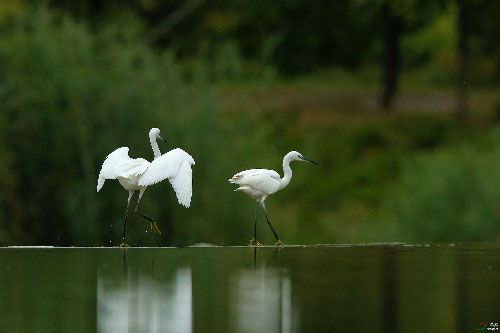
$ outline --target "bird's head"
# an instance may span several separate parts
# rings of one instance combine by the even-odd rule
[[[160,130],[157,128],[152,128],[149,133],[150,138],[159,139],[164,140],[162,141],[166,142],[166,139],[160,134]]]
[[[287,156],[289,156],[290,160],[304,161],[309,162],[313,164],[318,165],[318,163],[308,159],[303,156],[303,155],[296,151],[292,151],[288,153]]]

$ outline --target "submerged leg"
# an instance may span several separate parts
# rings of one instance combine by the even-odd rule
[[[250,246],[254,245],[261,246],[263,245],[261,243],[257,241],[256,236],[256,230],[257,216],[259,208],[261,204],[260,205],[260,202],[255,211],[254,228],[254,238],[250,240],[249,245]]]
[[[127,205],[125,213],[124,222],[123,232],[122,239],[121,247],[126,247],[128,246],[125,241],[126,237],[126,224],[128,217],[128,210],[132,196],[133,196],[134,191],[129,190],[129,193]]]
[[[270,221],[268,217],[266,208],[265,207],[264,201],[262,201],[262,206],[264,210],[265,215],[267,222],[273,233],[277,241],[275,244],[277,246],[285,246],[285,245],[279,238]]]
[[[135,213],[148,220],[151,224],[151,231],[160,235],[161,235],[161,233],[155,221],[151,218],[139,212],[139,203],[145,190],[145,188],[142,188],[140,191],[139,196],[135,209]]]

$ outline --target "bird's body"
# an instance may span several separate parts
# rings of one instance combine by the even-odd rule
[[[176,193],[179,203],[186,207],[190,206],[192,192],[190,187],[192,175],[190,166],[194,164],[194,159],[187,153],[181,149],[177,148],[170,151],[164,154],[150,162],[142,158],[131,159],[128,154],[129,147],[121,147],[110,154],[106,159],[101,170],[98,181],[97,192],[102,188],[106,179],[112,179],[116,178],[125,189],[131,191],[139,191],[168,178]],[[182,180],[183,182],[177,186]]]
[[[295,151],[291,151],[283,158],[283,167],[284,175],[282,179],[275,170],[261,169],[251,169],[239,172],[232,177],[228,182],[240,185],[235,191],[240,191],[248,195],[259,202],[256,210],[255,217],[254,238],[250,241],[250,245],[261,245],[256,239],[256,218],[259,207],[262,206],[266,215],[266,219],[277,240],[277,245],[281,245],[284,243],[281,242],[268,218],[264,202],[268,196],[275,193],[288,185],[292,177],[292,171],[289,164],[292,160],[307,161],[317,165],[317,163],[305,158],[299,153]]]
[[[139,202],[143,194],[147,187],[162,181],[168,179],[172,186],[176,194],[179,204],[189,208],[192,196],[192,174],[191,165],[195,164],[194,159],[186,152],[178,148],[172,150],[162,155],[159,150],[156,139],[160,138],[164,140],[157,128],[152,128],[149,134],[151,144],[154,154],[154,160],[150,162],[142,158],[131,158],[128,154],[130,148],[126,147],[118,148],[107,156],[101,168],[98,179],[97,192],[99,192],[103,186],[106,179],[117,179],[122,186],[129,191],[129,195],[125,217],[123,237],[123,241],[122,245],[125,245],[125,228],[128,215],[128,208],[134,191],[139,191],[139,198],[136,207],[136,213],[147,219],[151,222],[151,228],[153,232],[160,233],[155,221],[139,212],[138,209]]]
[[[129,148],[127,147],[121,147],[109,154],[105,160],[100,171],[97,188],[97,192],[100,191],[106,179],[117,179],[122,186],[127,190],[135,191],[140,189],[139,184],[139,178],[147,169],[151,163],[146,160],[141,158],[133,159],[128,156]]]
[[[281,184],[281,177],[276,171],[264,169],[250,169],[238,173],[231,178],[230,182],[240,185],[240,187],[235,191],[240,191],[248,195],[258,201],[260,201],[262,197],[272,194],[280,190]]]

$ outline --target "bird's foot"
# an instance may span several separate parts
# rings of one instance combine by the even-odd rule
[[[262,246],[262,245],[259,241],[254,238],[250,240],[249,245],[250,246]]]
[[[286,247],[285,246],[287,245],[285,244],[280,240],[278,240],[275,244],[275,246],[279,247],[280,246]]]
[[[129,247],[127,246],[129,245],[124,242],[123,241],[120,245],[120,247],[124,248]]]
[[[161,235],[161,232],[158,227],[156,223],[157,222],[151,222],[151,232],[153,233],[157,233],[155,234]]]

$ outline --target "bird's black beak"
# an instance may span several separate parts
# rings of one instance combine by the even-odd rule
[[[161,139],[165,142],[167,142],[165,138],[160,134],[158,134]]]
[[[303,157],[300,158],[303,160],[309,162],[316,165],[320,165],[318,163]]]

